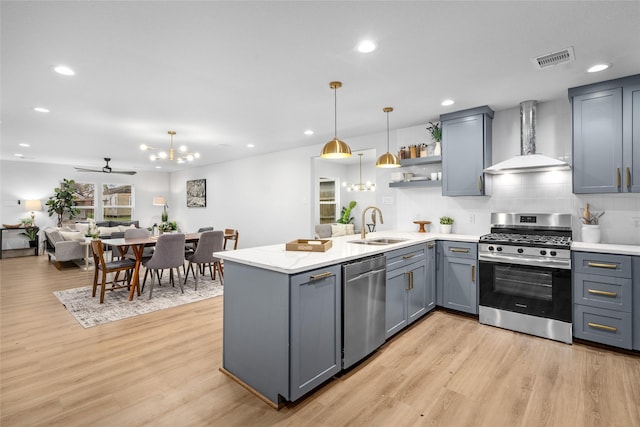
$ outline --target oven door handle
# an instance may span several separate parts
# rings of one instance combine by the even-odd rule
[[[571,269],[571,260],[545,259],[534,259],[505,255],[501,255],[479,254],[478,259],[481,261],[502,263],[511,264],[516,264],[533,266],[546,267],[565,269]]]

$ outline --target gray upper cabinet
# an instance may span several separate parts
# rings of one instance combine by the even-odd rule
[[[640,192],[640,103],[640,75],[569,89],[569,95],[572,105],[573,129],[573,193],[599,193]]]
[[[443,178],[442,183],[443,187],[442,194],[446,196],[463,196],[484,195],[485,191],[484,175],[483,170],[491,164],[491,144],[493,111],[487,106],[441,115],[440,119],[442,123],[442,158]]]

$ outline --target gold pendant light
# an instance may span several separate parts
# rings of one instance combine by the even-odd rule
[[[398,157],[393,154],[389,151],[389,113],[393,111],[393,107],[386,107],[382,109],[387,115],[387,152],[379,157],[376,163],[376,167],[383,168],[393,168],[400,167],[401,165]]]
[[[341,82],[335,81],[330,83],[330,88],[334,90],[334,120],[335,128],[334,139],[326,143],[322,150],[321,155],[322,158],[329,158],[338,159],[351,157],[351,150],[347,143],[337,138],[337,94],[336,90],[342,86]]]

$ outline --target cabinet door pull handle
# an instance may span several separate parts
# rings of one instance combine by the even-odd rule
[[[617,269],[617,265],[616,264],[602,263],[593,262],[589,262],[586,264],[590,267],[602,268],[613,269]]]
[[[620,168],[616,168],[616,187],[619,188],[621,187],[621,175]]]
[[[471,266],[471,280],[474,284],[475,282],[475,266],[476,268],[475,264]]]
[[[481,193],[482,191],[482,176],[479,176],[478,181],[477,188],[478,186],[478,192]]]
[[[326,272],[319,274],[310,276],[309,279],[312,280],[317,280],[328,277],[332,276],[334,274],[331,272]]]
[[[631,188],[631,172],[630,167],[627,166],[626,169],[626,186],[629,191]]]
[[[617,295],[617,292],[608,291],[604,291],[595,289],[588,289],[588,292],[592,294],[599,295],[614,297],[618,296]]]
[[[412,258],[416,255],[414,254],[409,254],[411,255],[406,255],[402,257],[403,259],[404,260]]]
[[[458,248],[452,247],[454,248],[450,248],[451,253],[452,252],[461,253],[469,253],[469,249],[463,248]]]
[[[435,247],[437,245],[434,243],[430,243],[426,246],[430,249],[431,249]]]
[[[588,322],[588,326],[594,328],[608,331],[612,332],[616,332],[617,330],[617,328],[596,323]]]
[[[407,282],[407,287],[404,289],[407,291],[411,290],[411,273],[413,272],[408,272],[404,274],[406,274]]]

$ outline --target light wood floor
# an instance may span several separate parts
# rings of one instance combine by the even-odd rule
[[[43,256],[0,260],[1,342],[0,399],[1,427],[53,425],[72,426],[253,426],[415,426],[419,425],[468,426],[640,426],[640,357],[579,344],[568,345],[478,324],[476,320],[442,311],[434,312],[386,344],[375,355],[345,375],[335,379],[299,403],[275,411],[220,372],[222,351],[222,297],[187,305],[84,330],[54,297],[51,291],[90,284],[91,274],[74,268],[60,272]]]

